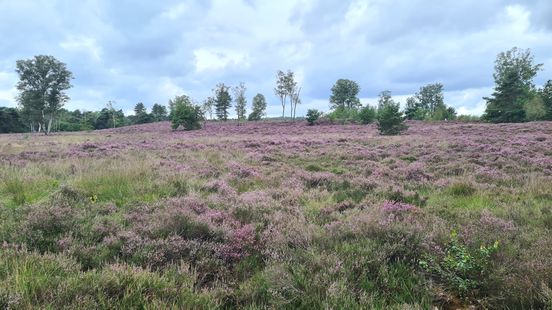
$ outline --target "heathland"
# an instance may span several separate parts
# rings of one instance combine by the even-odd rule
[[[87,132],[40,135],[18,134],[0,135],[0,303],[0,308],[268,308],[302,308],[317,309],[466,307],[495,308],[552,308],[552,123],[495,124],[412,121],[402,136],[379,136],[375,125],[326,125],[308,126],[302,122],[248,122],[244,124],[208,122],[201,131],[172,131],[166,122]]]

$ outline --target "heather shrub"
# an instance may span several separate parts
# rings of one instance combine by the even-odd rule
[[[58,240],[62,235],[70,232],[78,226],[78,222],[79,214],[76,209],[64,207],[59,207],[43,205],[35,205],[27,208],[24,220],[21,222],[19,231],[16,233],[20,236],[15,239],[22,240],[31,250],[36,250],[41,252],[54,251],[58,251]]]

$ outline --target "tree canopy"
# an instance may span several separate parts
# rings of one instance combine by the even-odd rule
[[[332,109],[352,109],[356,108],[360,106],[360,101],[358,97],[357,97],[360,91],[359,85],[354,81],[346,79],[338,79],[331,89],[330,103]]]
[[[73,75],[67,68],[66,64],[58,60],[52,56],[42,55],[38,55],[31,59],[16,61],[16,71],[19,75],[19,81],[16,86],[19,93],[17,100],[21,107],[26,122],[30,124],[31,130],[35,130],[35,126],[37,126],[38,131],[47,134],[51,131],[52,124],[57,113],[69,98],[65,91],[72,87],[71,82]]]
[[[500,53],[496,58],[493,77],[495,82],[495,88],[491,97],[484,98],[487,102],[486,110],[483,118],[489,121],[497,123],[508,122],[520,122],[525,120],[526,116],[525,106],[532,98],[535,91],[533,80],[537,73],[541,70],[542,64],[534,64],[534,57],[529,49],[522,50],[515,47],[508,51]]]
[[[225,85],[224,83],[218,83],[214,90],[215,94],[215,109],[216,115],[218,119],[223,121],[227,121],[229,113],[228,111],[232,104],[232,98],[229,92],[230,87]]]

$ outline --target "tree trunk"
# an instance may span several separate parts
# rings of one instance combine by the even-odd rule
[[[53,118],[53,116],[51,116],[49,120],[47,129],[46,134],[46,135],[50,134],[52,124]]]

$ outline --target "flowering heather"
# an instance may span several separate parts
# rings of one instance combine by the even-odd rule
[[[0,135],[0,285],[0,305],[78,308],[80,304],[93,307],[98,300],[111,300],[120,306],[125,297],[116,292],[129,292],[150,300],[134,306],[198,308],[207,304],[212,308],[450,308],[551,308],[552,281],[552,150],[552,124],[544,121],[519,124],[497,124],[413,121],[403,136],[380,137],[374,125],[325,125],[307,126],[305,122],[247,122],[237,127],[235,123],[207,122],[203,129],[195,131],[172,131],[168,122],[164,122],[90,132],[27,136],[15,134]],[[465,279],[460,258],[481,257],[480,280]],[[455,266],[445,273],[422,267],[421,261],[433,266]],[[467,292],[457,280],[466,280],[474,289]],[[37,290],[21,289],[21,282]]]

